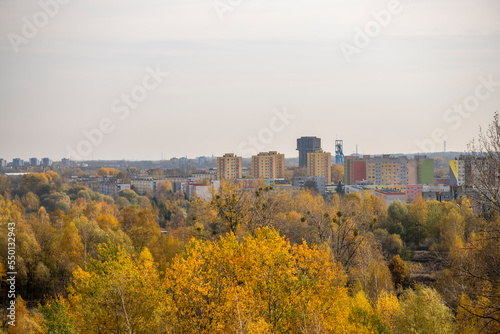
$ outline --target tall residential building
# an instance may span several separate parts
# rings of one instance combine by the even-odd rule
[[[302,137],[297,139],[297,149],[299,152],[299,167],[303,168],[307,168],[308,162],[307,164],[307,159],[308,153],[312,153],[318,150],[321,150],[321,139],[316,137]]]
[[[222,157],[217,157],[217,175],[219,180],[226,179],[234,179],[242,177],[242,158],[238,157],[231,153],[227,153]]]
[[[13,166],[16,167],[20,167],[24,166],[24,160],[19,158],[14,158],[13,161]]]
[[[251,173],[254,178],[266,178],[271,179],[282,178],[284,177],[285,163],[285,158],[284,154],[278,154],[277,151],[272,151],[268,152],[262,152],[257,155],[252,156],[252,164]]]
[[[7,160],[0,158],[0,167],[4,167],[7,166]]]
[[[363,181],[367,180],[367,162],[363,160],[358,160],[358,158],[353,156],[347,156],[344,160],[344,183],[349,185],[356,184],[356,181]]]
[[[315,152],[311,152],[307,154],[307,170],[309,176],[318,177],[325,177],[327,184],[331,184],[331,153],[327,152],[323,152],[322,150],[316,150]]]
[[[453,186],[463,186],[465,183],[465,160],[461,159],[454,159],[456,160],[451,160],[449,161],[450,177],[450,185]]]
[[[417,184],[433,184],[434,180],[434,161],[431,159],[429,159],[421,157],[416,157],[417,163]]]
[[[345,184],[353,185],[360,181],[366,181],[371,184],[376,185],[402,185],[433,184],[433,160],[422,156],[416,156],[411,159],[406,156],[393,156],[389,155],[373,156],[365,156],[361,157],[346,157],[344,164],[344,171],[345,169],[344,180]]]
[[[30,158],[29,161],[31,166],[36,166],[40,165],[40,160],[36,158]]]
[[[48,167],[52,165],[52,161],[51,159],[46,157],[47,158],[43,158],[42,161],[43,166]]]

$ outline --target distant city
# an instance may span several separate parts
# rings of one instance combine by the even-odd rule
[[[0,173],[6,175],[15,175],[52,170],[59,172],[71,182],[80,182],[103,194],[114,196],[122,189],[131,188],[142,196],[149,190],[154,192],[159,182],[170,180],[175,191],[183,191],[188,198],[196,195],[203,197],[210,197],[210,187],[218,187],[221,180],[232,180],[247,188],[254,188],[262,181],[271,186],[289,191],[305,188],[311,188],[322,194],[368,192],[384,198],[387,203],[397,200],[410,203],[420,196],[427,200],[451,201],[461,195],[461,188],[465,183],[467,171],[467,164],[465,156],[458,152],[447,152],[420,154],[399,154],[363,155],[355,153],[345,157],[342,140],[335,140],[335,150],[333,154],[322,149],[321,138],[308,136],[297,139],[298,157],[287,158],[277,151],[262,152],[249,158],[243,158],[232,153],[227,153],[220,157],[203,156],[192,159],[185,157],[154,161],[133,161],[127,160],[99,161],[75,161],[65,158],[60,161],[53,161],[47,157],[41,159],[34,157],[27,160],[16,158],[9,162],[0,157]],[[101,168],[113,168],[119,171],[134,171],[120,177],[109,175],[104,176],[93,173]]]

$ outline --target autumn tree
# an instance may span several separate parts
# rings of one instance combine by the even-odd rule
[[[359,230],[357,222],[355,219],[355,212],[351,212],[343,213],[346,211],[338,211],[332,219],[332,234],[328,244],[329,244],[336,259],[340,261],[348,272],[354,264],[356,255],[362,242],[362,239],[359,234]]]
[[[493,120],[485,130],[481,129],[477,139],[473,139],[468,146],[468,154],[464,157],[467,171],[465,188],[469,197],[473,199],[475,204],[482,211],[487,213],[491,211],[498,213],[500,210],[500,175],[498,172],[500,169],[500,114],[496,112]]]
[[[332,183],[334,183],[343,182],[344,176],[344,165],[342,164],[336,164],[332,166]]]
[[[22,181],[23,192],[25,193],[31,192],[35,193],[39,195],[43,194],[44,190],[44,186],[49,186],[49,179],[45,173],[31,173],[23,176]]]
[[[395,294],[386,292],[387,291],[382,291],[376,302],[376,308],[377,312],[381,318],[383,323],[389,328],[392,333],[395,329],[396,316],[398,315],[400,306],[399,301]]]
[[[247,226],[251,232],[252,231],[259,227],[270,226],[272,225],[278,213],[286,211],[285,206],[287,201],[286,194],[262,182],[252,195],[249,200],[249,218],[247,221]]]
[[[441,279],[441,290],[450,302],[457,310],[460,321],[460,326],[467,328],[471,326],[481,332],[496,332],[500,330],[500,270],[500,235],[491,233],[493,230],[500,231],[499,218],[491,222],[484,222],[478,227],[478,231],[465,238],[458,238],[453,242],[450,252],[451,265],[449,269]]]
[[[120,225],[123,231],[129,236],[133,243],[135,248],[139,251],[148,246],[149,242],[153,239],[154,236],[160,233],[158,224],[156,221],[156,217],[155,213],[151,207],[147,208],[127,207],[120,212]]]
[[[398,289],[406,288],[409,283],[409,273],[408,268],[405,262],[401,259],[399,255],[395,255],[390,261],[388,267],[391,273],[393,280],[395,288]]]
[[[439,334],[454,333],[456,327],[454,321],[453,313],[445,304],[439,294],[434,289],[427,287],[419,286],[414,290],[410,289],[405,291],[400,301],[400,308],[395,320],[395,333],[414,333]]]
[[[119,171],[114,168],[108,168],[102,167],[97,171],[97,175],[104,176],[117,176],[120,171]]]
[[[42,324],[43,328],[41,332],[45,334],[55,333],[66,334],[73,334],[77,333],[76,323],[74,315],[70,311],[70,306],[67,300],[58,295],[48,300],[45,305],[39,307],[39,311],[43,316]]]
[[[30,311],[27,307],[26,301],[18,294],[15,301],[16,310],[15,311],[16,313],[15,326],[9,326],[9,332],[12,334],[39,333],[42,332],[43,328],[41,324],[43,319],[40,313],[36,310]]]
[[[355,256],[354,263],[350,273],[352,284],[352,289],[355,291],[363,291],[368,298],[373,302],[377,301],[381,293],[388,293],[392,292],[394,288],[390,271],[383,256],[381,248],[372,234],[370,233],[360,237],[361,242]]]
[[[99,246],[99,259],[91,260],[85,267],[79,267],[74,273],[72,282],[68,289],[69,293],[68,298],[72,313],[81,333],[137,333],[168,332],[169,326],[164,316],[169,306],[168,296],[165,292],[159,278],[158,273],[150,253],[147,249],[143,250],[137,259],[132,258],[124,249],[109,243]]]
[[[428,203],[421,197],[423,196],[418,196],[416,200],[409,204],[408,211],[408,220],[406,225],[407,226],[403,225],[406,231],[405,236],[407,243],[411,243],[415,246],[420,246],[421,242],[426,238],[425,224],[427,217]]]
[[[154,194],[160,203],[161,202],[165,201],[172,193],[173,187],[172,189],[172,184],[169,180],[165,181],[159,182],[157,186]]]
[[[165,283],[173,304],[169,318],[173,320],[173,331],[187,333],[226,333],[230,332],[275,333],[343,332],[348,333],[366,333],[378,331],[381,327],[380,319],[362,293],[355,298],[349,297],[345,287],[346,277],[339,264],[334,261],[328,250],[310,247],[306,244],[292,246],[272,228],[256,229],[254,236],[248,236],[240,243],[233,234],[228,234],[215,242],[194,240],[187,246],[184,254],[176,258],[167,273]]]
[[[247,195],[240,186],[232,181],[221,180],[220,188],[216,190],[213,190],[212,199],[210,203],[212,207],[217,213],[218,221],[217,232],[221,234],[228,231],[235,233],[237,228],[242,224],[246,223],[248,218],[248,214]]]
[[[31,192],[29,192],[23,196],[21,202],[28,212],[33,212],[38,210],[40,206],[40,201],[38,197],[35,193]]]
[[[480,130],[478,138],[473,140],[469,146],[468,153],[465,157],[466,179],[465,189],[472,202],[467,199],[461,201],[460,209],[455,212],[450,212],[446,222],[447,229],[443,233],[444,245],[450,248],[450,256],[451,264],[449,269],[442,278],[441,289],[451,305],[456,307],[460,328],[468,330],[472,329],[484,332],[500,332],[500,232],[499,175],[498,170],[500,166],[500,115],[496,112],[494,118],[486,130]],[[475,207],[479,216],[475,217],[471,207]],[[458,218],[462,215],[463,219]]]
[[[406,203],[402,203],[401,201],[392,201],[388,208],[388,223],[386,228],[390,234],[399,234],[402,238],[406,236],[406,231],[405,226],[408,226],[409,213]]]

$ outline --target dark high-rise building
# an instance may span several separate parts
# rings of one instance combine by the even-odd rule
[[[52,165],[52,160],[46,157],[47,158],[43,158],[42,161],[42,165],[48,167]]]
[[[15,158],[14,160],[13,158],[13,164],[11,164],[15,167],[23,167],[24,165],[24,160],[19,158]]]
[[[36,158],[30,158],[29,161],[31,166],[36,166],[40,165],[40,160]]]
[[[312,153],[318,150],[321,150],[321,139],[316,137],[302,137],[297,139],[297,149],[299,152],[299,167],[303,168],[307,168],[307,155],[308,153]]]

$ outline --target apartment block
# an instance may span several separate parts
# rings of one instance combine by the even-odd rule
[[[465,160],[461,159],[456,159],[454,160],[450,160],[449,163],[450,186],[463,186],[465,183]]]
[[[420,156],[409,158],[406,156],[393,156],[389,155],[373,156],[365,156],[346,157],[344,161],[344,171],[345,169],[344,180],[345,184],[352,185],[361,182],[365,182],[375,185],[400,185],[423,184],[433,184],[433,160]]]
[[[366,161],[362,160],[353,160],[355,158],[351,157],[345,157],[344,163],[345,169],[344,167],[344,172],[345,184],[356,184],[357,181],[367,181],[367,172],[368,170]],[[351,162],[346,162],[346,160],[352,160]]]
[[[131,181],[131,185],[138,195],[144,196],[147,192],[149,190],[153,193],[153,195],[156,190],[158,184],[165,181],[166,180],[160,180],[149,178],[140,178],[136,179],[132,179]]]
[[[222,157],[217,157],[217,174],[218,180],[227,179],[234,179],[242,177],[242,158],[238,157],[231,153],[227,153]]]
[[[328,185],[331,183],[331,153],[322,151],[323,150],[319,150],[307,154],[307,168],[308,176],[315,177],[324,177]]]
[[[46,157],[47,158],[43,158],[42,161],[42,165],[46,167],[47,167],[51,166],[53,162],[52,161],[51,159]]]
[[[257,155],[252,156],[252,160],[251,175],[255,178],[265,178],[269,179],[282,178],[284,177],[285,165],[285,158],[284,154],[280,154],[275,151],[268,152],[262,152]]]
[[[419,157],[416,158],[417,162],[417,184],[433,184],[434,180],[434,163],[432,159],[418,158]]]
[[[423,189],[423,185],[407,185],[406,188],[406,202],[409,203],[413,202],[414,201],[420,196],[422,196]]]
[[[40,164],[40,160],[36,158],[30,158],[29,161],[30,165],[33,166],[39,166]]]
[[[13,158],[12,166],[15,167],[23,167],[24,165],[24,160],[19,158],[15,158],[14,160]]]

